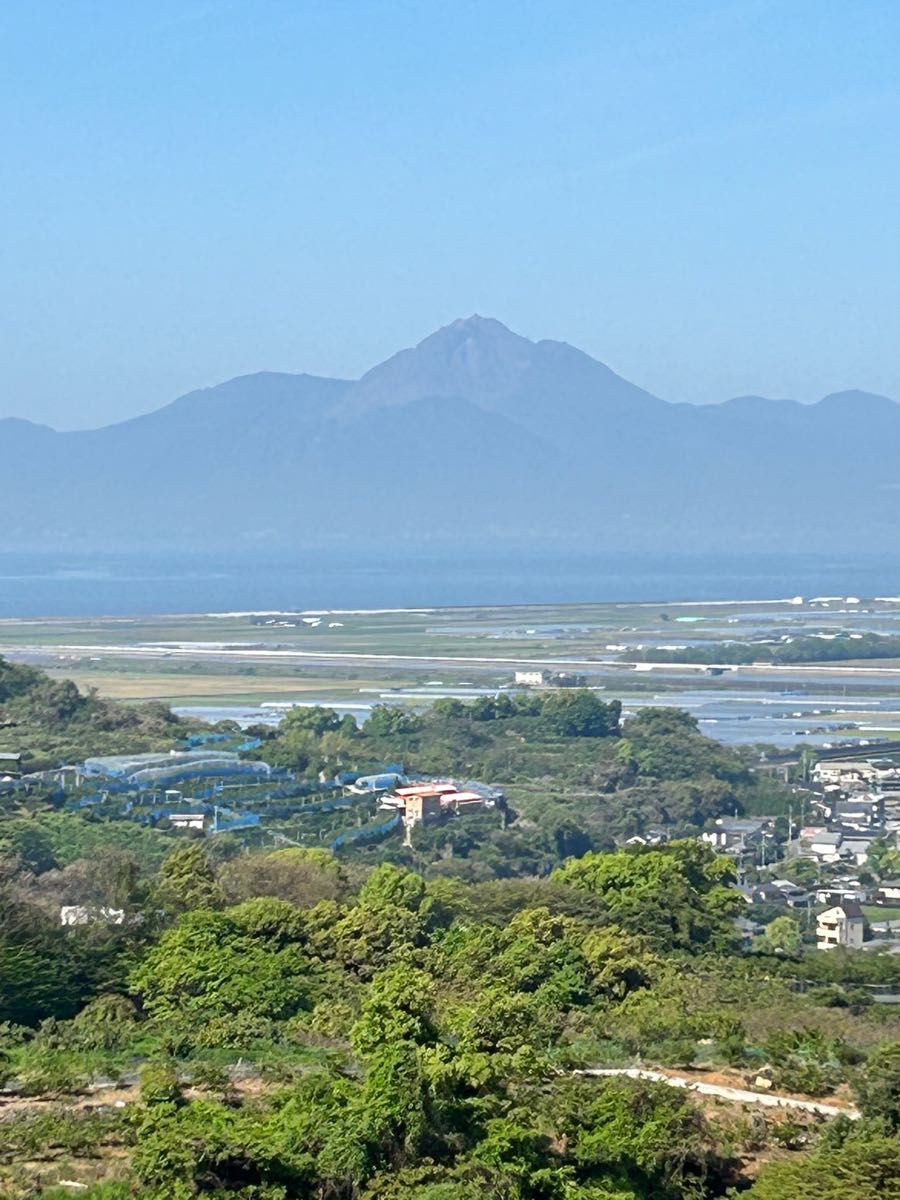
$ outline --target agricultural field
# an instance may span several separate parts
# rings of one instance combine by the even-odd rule
[[[890,740],[900,737],[900,667],[895,642],[900,632],[900,605],[895,601],[823,600],[759,603],[611,604],[274,613],[236,613],[0,621],[0,656],[41,666],[53,676],[73,678],[81,689],[96,688],[101,696],[131,701],[160,700],[203,720],[207,709],[219,720],[230,706],[236,719],[264,718],[266,711],[244,712],[271,704],[322,703],[365,714],[375,703],[388,702],[419,710],[441,695],[472,695],[513,686],[516,670],[567,674],[619,698],[631,709],[650,703],[672,704],[693,711],[707,734],[729,742],[793,748],[799,739],[817,744]],[[875,655],[883,641],[887,658],[846,658],[859,644]],[[763,661],[765,656],[789,654],[791,649],[816,661]]]

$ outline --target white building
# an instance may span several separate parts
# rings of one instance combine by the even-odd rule
[[[840,946],[856,949],[863,947],[865,920],[858,902],[851,900],[846,900],[820,914],[817,920],[817,949],[829,949]]]
[[[98,908],[80,905],[65,905],[60,907],[60,923],[65,926],[77,926],[86,925],[95,921],[102,921],[106,923],[120,925],[124,922],[125,916],[124,910],[102,907]]]
[[[849,900],[864,904],[868,899],[868,890],[860,885],[846,884],[835,881],[831,884],[818,887],[815,893],[815,902],[819,904],[834,905]]]
[[[541,687],[545,686],[549,679],[549,673],[542,670],[521,670],[515,672],[514,681],[517,686],[536,687]]]
[[[839,860],[842,840],[842,833],[823,830],[813,834],[809,840],[809,853],[823,862],[835,862]]]
[[[175,828],[184,829],[193,829],[203,831],[205,827],[205,813],[172,813],[168,815],[168,819]]]

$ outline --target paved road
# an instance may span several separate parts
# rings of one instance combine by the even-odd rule
[[[819,663],[791,664],[742,664],[646,663],[599,655],[595,658],[461,656],[451,655],[419,655],[385,652],[315,651],[290,648],[242,647],[202,643],[167,644],[150,643],[146,644],[99,645],[81,644],[0,646],[0,654],[11,659],[55,659],[64,654],[91,658],[162,659],[181,658],[196,660],[300,663],[309,662],[327,666],[338,666],[354,663],[392,667],[419,666],[425,668],[440,666],[488,669],[500,667],[539,668],[603,673],[648,674],[694,677],[713,671],[734,676],[765,678],[780,681],[814,676],[864,680],[868,678],[883,680],[900,679],[900,667],[846,665]]]
[[[400,654],[387,652],[314,651],[289,648],[244,647],[225,647],[201,644],[181,645],[72,645],[0,647],[0,654],[11,659],[32,658],[57,660],[61,656],[160,660],[178,658],[227,662],[241,661],[286,664],[310,662],[328,666],[343,666],[349,663],[395,667],[420,666],[424,668],[439,666],[474,668],[521,667],[555,669],[578,669],[627,670],[630,666],[613,661],[547,657],[543,658]]]
[[[626,1076],[630,1078],[646,1079],[697,1092],[701,1094],[715,1096],[728,1100],[765,1106],[797,1109],[824,1116],[836,1116],[843,1115],[854,1120],[859,1119],[861,1114],[854,1108],[828,1104],[816,1101],[797,1099],[713,1084],[642,1068],[590,1068],[574,1072],[579,1075],[604,1077],[613,1076]]]

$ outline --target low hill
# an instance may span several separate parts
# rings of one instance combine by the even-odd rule
[[[187,726],[163,704],[126,705],[81,692],[71,680],[55,680],[36,668],[10,662],[0,658],[0,751],[22,755],[22,769],[26,772],[48,770],[67,762],[79,761],[92,754],[127,753],[166,748],[185,733]]]

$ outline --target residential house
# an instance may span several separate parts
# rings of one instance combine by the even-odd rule
[[[841,833],[837,831],[821,830],[815,832],[809,839],[809,854],[823,862],[837,862],[840,857],[840,850],[843,838]]]
[[[833,906],[839,904],[847,900],[851,900],[860,903],[865,903],[869,897],[867,889],[859,885],[848,884],[835,881],[830,884],[818,887],[815,893],[815,903]]]
[[[441,816],[442,810],[441,795],[433,793],[419,793],[406,798],[404,809],[404,818],[407,824],[415,824],[435,820]]]
[[[726,853],[740,854],[746,851],[754,851],[761,845],[769,833],[767,820],[757,819],[717,818],[713,827],[703,832],[700,836],[701,840],[713,847]]]
[[[837,831],[841,835],[840,850],[840,857],[847,859],[852,859],[857,866],[862,866],[866,863],[871,846],[878,836],[876,832],[862,832],[843,828]]]
[[[760,923],[752,920],[746,917],[736,917],[733,923],[741,938],[742,946],[748,949],[752,944],[754,938],[762,934],[765,927]]]
[[[789,880],[783,879],[773,879],[771,884],[780,891],[789,907],[800,908],[808,906],[812,900],[812,895],[810,891],[801,887]]]
[[[748,904],[787,904],[787,898],[784,892],[772,882],[748,885],[740,889],[742,896]]]
[[[454,812],[469,811],[485,807],[485,798],[478,792],[467,790],[454,791],[450,793],[444,793],[440,798],[441,806],[446,810],[450,810]]]
[[[880,904],[885,904],[889,905],[900,904],[900,879],[891,879],[881,881],[873,895],[873,902]]]
[[[648,829],[642,834],[637,834],[625,840],[625,846],[658,846],[668,841],[668,832],[663,829],[655,828],[653,829]]]
[[[876,779],[877,771],[870,763],[864,761],[828,759],[821,760],[814,765],[811,775],[813,782],[824,786],[837,785],[848,790],[860,788]]]
[[[846,900],[818,915],[816,931],[818,949],[829,949],[839,946],[856,949],[861,948],[864,941],[865,919],[857,900]]]
[[[865,798],[860,798],[851,800],[841,799],[835,801],[832,807],[832,817],[843,826],[861,830],[870,830],[880,828],[884,819],[884,804],[881,795],[873,795]]]

